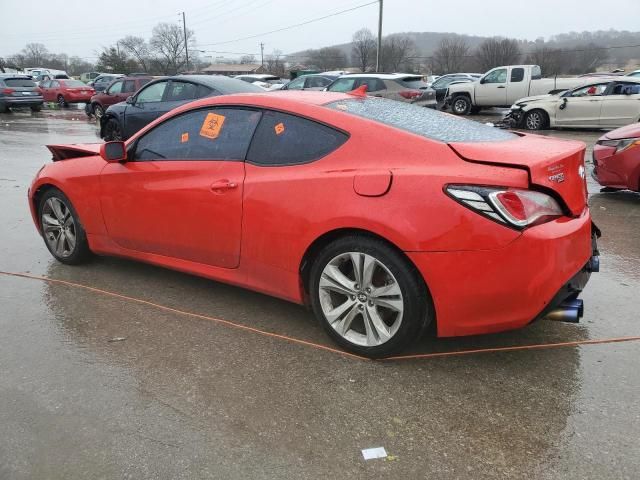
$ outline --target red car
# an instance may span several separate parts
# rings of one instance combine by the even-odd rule
[[[57,102],[61,107],[65,107],[72,103],[88,103],[95,92],[94,89],[88,86],[79,80],[67,79],[56,79],[45,81],[40,83],[39,87],[42,91],[44,102]]]
[[[102,117],[106,109],[113,104],[125,101],[143,86],[149,82],[155,77],[149,76],[134,76],[130,77],[122,77],[115,80],[102,92],[96,92],[91,98],[85,109],[86,115],[94,115],[98,118]]]
[[[404,348],[432,323],[440,336],[480,334],[518,328],[552,312],[554,317],[578,321],[583,307],[577,297],[598,264],[584,176],[584,144],[504,131],[410,104],[355,93],[273,92],[209,97],[176,108],[142,129],[125,143],[49,146],[55,161],[39,170],[28,192],[34,222],[53,256],[64,264],[80,263],[91,253],[127,257],[241,286],[302,304],[309,304],[331,337],[349,351],[372,357],[384,356]]]
[[[597,142],[593,150],[593,159],[594,163],[593,176],[600,185],[613,189],[628,189],[640,192],[640,125],[632,124],[606,133]]]

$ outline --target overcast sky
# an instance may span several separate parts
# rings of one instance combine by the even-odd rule
[[[378,5],[374,4],[304,26],[251,39],[235,41],[240,38],[282,28],[363,4],[371,0],[179,0],[110,0],[106,1],[64,0],[57,2],[38,0],[0,0],[3,21],[0,30],[0,56],[5,57],[17,52],[28,42],[44,43],[50,51],[83,57],[94,62],[102,47],[114,44],[116,40],[127,35],[150,37],[153,26],[159,22],[181,22],[180,11],[186,11],[187,27],[194,30],[199,49],[209,51],[200,55],[218,55],[235,56],[211,51],[235,52],[260,54],[260,41],[265,42],[265,54],[277,48],[285,53],[348,42],[354,31],[366,26],[375,32],[377,28]],[[384,34],[408,31],[450,32],[490,36],[500,35],[525,39],[533,39],[571,31],[618,29],[640,31],[640,0],[617,0],[610,2],[591,0],[438,0],[384,0]]]

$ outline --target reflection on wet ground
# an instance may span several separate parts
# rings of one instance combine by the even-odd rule
[[[64,285],[0,276],[0,478],[394,478],[635,478],[640,467],[637,450],[640,372],[638,343],[511,352],[388,363],[355,360],[123,300]],[[33,227],[26,202],[26,188],[35,171],[51,157],[43,144],[96,141],[96,127],[80,110],[0,115],[0,196],[5,207],[1,209],[0,270],[50,276],[327,345],[327,338],[307,310],[289,303],[222,284],[124,260],[102,257],[83,267],[69,267],[53,262]],[[587,314],[579,326],[540,321],[523,330],[490,336],[422,341],[416,353],[639,335],[637,294],[640,290],[640,195],[629,192],[602,193],[590,182],[590,203],[594,219],[601,229],[602,272],[593,276],[584,294]],[[363,462],[360,449],[383,445],[394,459]],[[551,135],[593,143],[602,133],[547,132]]]

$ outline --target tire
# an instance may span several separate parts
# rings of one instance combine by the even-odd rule
[[[85,232],[75,209],[69,200],[60,190],[52,188],[45,192],[39,200],[38,215],[43,238],[48,249],[55,259],[65,264],[74,265],[85,262],[91,255]]]
[[[32,106],[30,107],[32,112],[40,112],[42,109],[42,105],[35,105],[37,106]]]
[[[468,115],[471,111],[472,106],[471,101],[469,97],[465,95],[459,95],[454,97],[451,104],[451,111],[456,115]]]
[[[106,141],[122,141],[122,132],[118,121],[113,118],[109,118],[105,126],[104,131],[105,132],[104,139]]]
[[[546,113],[542,110],[536,109],[526,113],[523,119],[523,125],[525,129],[530,130],[542,130],[548,127],[548,118]]]
[[[57,102],[60,107],[60,108],[64,108],[68,106],[68,104],[62,95],[58,95],[57,100]]]
[[[104,114],[104,109],[100,104],[96,103],[95,102],[92,106],[92,110],[93,114],[98,121]]]
[[[313,312],[330,337],[343,348],[353,353],[371,358],[378,358],[388,356],[405,348],[419,337],[433,318],[431,300],[423,280],[412,264],[399,252],[382,240],[363,235],[353,235],[336,240],[322,249],[313,262],[310,274],[309,288]],[[364,274],[357,275],[358,270]],[[382,288],[386,294],[382,296]]]

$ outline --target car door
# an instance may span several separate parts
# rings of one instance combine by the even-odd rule
[[[602,83],[582,87],[566,93],[557,103],[555,116],[557,126],[575,126],[586,127],[599,125],[601,108],[602,108],[603,94],[608,84]]]
[[[129,162],[108,164],[101,173],[101,204],[106,228],[111,239],[124,249],[225,268],[235,268],[239,265],[242,230],[242,202],[245,171],[244,160],[261,113],[255,110],[239,108],[202,108],[175,116],[158,125],[131,144],[128,153]]]
[[[127,105],[122,127],[125,138],[129,138],[145,126],[168,111],[163,102],[165,91],[168,84],[168,80],[163,80],[151,83],[141,89],[133,99],[132,103]]]
[[[117,80],[112,83],[104,90],[103,103],[105,107],[117,103],[121,102],[121,93],[123,85],[123,80]]]
[[[62,89],[60,82],[56,80],[51,80],[49,84],[48,91],[48,99],[47,101],[55,102]]]
[[[614,127],[623,126],[637,121],[640,116],[640,84],[634,83],[625,84],[621,83],[617,83],[610,86],[605,93],[602,99],[602,105],[599,125],[605,127]]]
[[[507,78],[508,68],[497,68],[488,72],[475,87],[476,104],[480,106],[500,106],[507,105]]]
[[[44,81],[39,84],[39,88],[41,89],[43,98],[43,101],[47,102],[52,101],[50,93],[49,88],[51,82],[49,80],[45,80],[47,81]]]

